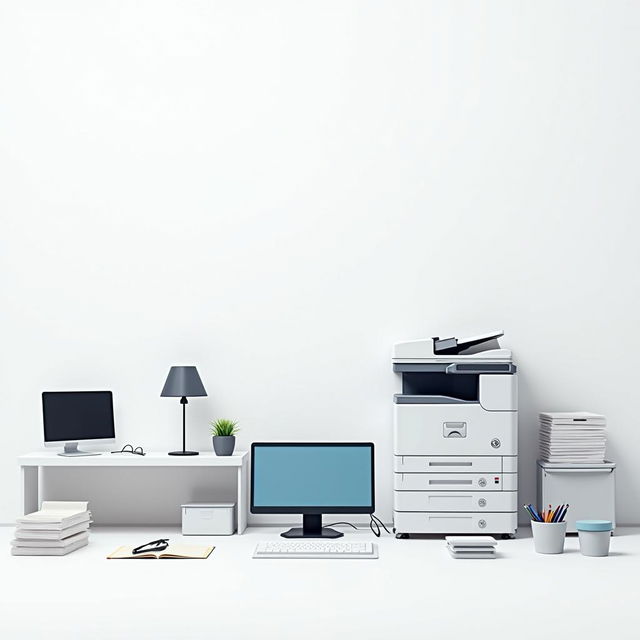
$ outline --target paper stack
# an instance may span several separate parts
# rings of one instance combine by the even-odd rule
[[[604,416],[586,412],[556,412],[552,413],[540,413],[540,456],[543,461],[551,463],[566,463],[570,464],[589,463],[603,463],[605,459],[606,437],[606,420]]]
[[[475,559],[495,559],[497,541],[491,536],[445,536],[448,550],[453,558],[460,559],[470,558]]]
[[[36,555],[41,556],[63,556],[88,544],[89,530],[91,514],[87,502],[44,501],[40,510],[17,519],[15,539],[11,541],[11,555],[26,556]]]

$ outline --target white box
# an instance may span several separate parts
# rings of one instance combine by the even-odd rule
[[[182,535],[231,535],[236,532],[235,507],[235,503],[192,503],[181,505],[182,509]]]
[[[538,509],[547,509],[550,503],[554,509],[559,504],[569,503],[569,509],[566,517],[568,533],[577,533],[576,520],[588,519],[611,520],[615,529],[615,464],[610,462],[599,464],[563,464],[538,461],[537,467],[538,473],[537,481]]]

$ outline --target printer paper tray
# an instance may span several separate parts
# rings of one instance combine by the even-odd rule
[[[506,457],[498,456],[394,456],[394,471],[408,473],[490,473],[517,473],[517,458],[513,456]]]
[[[472,491],[460,492],[440,491],[436,492],[420,491],[394,491],[394,510],[399,511],[413,512],[417,511],[432,512],[512,512],[517,511],[517,491],[487,492]]]
[[[514,534],[517,528],[517,513],[446,513],[424,512],[400,512],[394,511],[394,527],[397,533],[438,534]]]
[[[513,473],[479,473],[394,473],[394,490],[399,491],[480,491],[486,492],[501,491],[517,491],[517,474]]]

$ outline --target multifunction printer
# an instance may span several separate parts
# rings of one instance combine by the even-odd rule
[[[397,380],[397,392],[394,396],[394,531],[399,539],[413,534],[501,534],[505,537],[514,537],[517,527],[518,414],[516,369],[510,350],[501,348],[498,341],[504,332],[498,331],[468,338],[433,338],[397,343],[393,350],[393,367]]]

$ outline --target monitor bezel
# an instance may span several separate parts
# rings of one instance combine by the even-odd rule
[[[254,514],[303,514],[311,515],[334,514],[370,514],[375,512],[375,446],[373,442],[253,442],[251,446],[250,512]],[[357,446],[369,448],[371,457],[371,506],[362,506],[255,506],[254,501],[254,484],[255,480],[253,459],[256,447],[338,447]]]
[[[111,444],[116,442],[115,427],[115,420],[113,404],[113,392],[109,390],[104,390],[99,389],[95,390],[65,391],[46,391],[42,392],[43,435],[44,447],[59,447],[61,443],[69,443],[73,442],[84,443],[98,443]],[[45,414],[45,395],[78,395],[88,393],[102,393],[110,395],[111,422],[113,426],[113,436],[97,438],[66,439],[56,440],[46,439]]]

